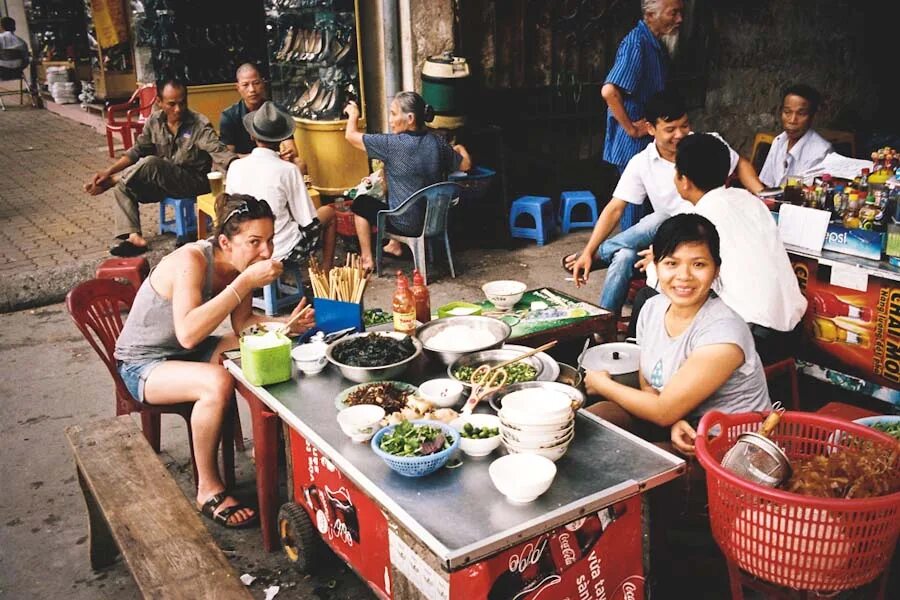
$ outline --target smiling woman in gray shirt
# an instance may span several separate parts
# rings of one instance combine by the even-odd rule
[[[596,404],[588,410],[637,432],[671,427],[669,436],[673,445],[685,454],[693,453],[694,428],[702,415],[711,410],[733,413],[767,410],[771,407],[763,368],[748,327],[741,317],[709,292],[721,265],[718,234],[710,221],[696,213],[673,216],[662,224],[653,240],[654,258],[662,294],[649,300],[640,313],[637,331],[641,349],[639,390],[617,383],[604,371],[588,371],[585,380],[588,392],[600,395],[610,401]]]

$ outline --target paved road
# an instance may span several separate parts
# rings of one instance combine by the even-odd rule
[[[2,137],[0,148],[0,172],[4,176],[0,188],[0,311],[59,301],[72,284],[89,275],[100,261],[107,257],[112,238],[113,217],[111,193],[92,198],[83,192],[82,185],[94,173],[110,164],[105,138],[90,128],[48,111],[12,105],[0,113],[0,130]],[[158,205],[142,206],[142,223],[147,233],[158,231]],[[149,239],[158,249],[158,254],[173,248],[172,235]]]

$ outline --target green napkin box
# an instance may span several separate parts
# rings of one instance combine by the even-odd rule
[[[289,338],[279,334],[275,345],[268,344],[264,347],[257,347],[255,341],[267,336],[242,336],[240,341],[241,363],[242,370],[248,381],[254,385],[266,385],[288,381],[291,377],[291,342]]]

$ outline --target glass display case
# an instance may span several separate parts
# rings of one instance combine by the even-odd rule
[[[88,41],[85,21],[84,0],[25,0],[24,4],[31,38],[31,44],[34,60],[41,63],[57,61],[87,62],[89,55]]]
[[[357,9],[354,0],[266,0],[266,19],[272,99],[287,108],[294,116],[304,119],[323,121],[339,120],[344,106],[348,100],[360,101],[361,93],[358,42]]]

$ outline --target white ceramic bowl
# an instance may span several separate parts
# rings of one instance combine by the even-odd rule
[[[421,384],[418,389],[418,395],[424,400],[437,407],[444,408],[454,407],[461,402],[464,389],[464,385],[457,380],[446,378],[427,380]]]
[[[338,413],[337,420],[343,432],[350,437],[352,441],[359,443],[368,441],[381,427],[381,421],[385,415],[384,409],[378,405],[361,404],[346,408]]]
[[[492,481],[496,488],[510,500],[519,503],[526,503],[532,501],[548,490],[556,475],[557,469],[553,461],[543,456],[529,453],[508,454],[493,461],[488,469]]]
[[[474,457],[479,457],[488,455],[499,446],[501,442],[501,438],[500,434],[489,438],[466,438],[461,434],[466,423],[470,423],[475,427],[481,427],[500,428],[500,419],[494,415],[479,413],[467,415],[462,415],[450,423],[453,428],[460,432],[460,448],[468,455]]]
[[[300,371],[307,375],[314,375],[319,373],[324,369],[327,364],[327,359],[325,353],[325,345],[312,343],[313,344],[302,344],[291,349],[291,355],[297,366]]]
[[[510,452],[509,456],[525,456],[530,455],[545,458],[553,462],[557,461],[564,456],[568,448],[568,444],[552,448],[530,449],[520,449],[504,444],[508,452]]]
[[[552,430],[533,430],[529,429],[519,430],[509,428],[501,423],[500,430],[505,439],[518,443],[529,445],[533,444],[540,445],[554,445],[559,443],[570,435],[574,429],[574,423],[567,424],[560,429]]]
[[[527,287],[525,283],[512,280],[497,280],[486,283],[482,286],[482,290],[489,301],[497,308],[503,310],[511,309],[522,297]]]
[[[516,391],[503,397],[501,404],[500,416],[503,421],[512,425],[561,425],[572,419],[571,399],[564,393],[536,388],[529,388]]]
[[[508,447],[514,447],[520,450],[527,451],[532,449],[547,448],[555,448],[561,446],[566,446],[571,442],[574,437],[574,430],[571,430],[561,437],[554,440],[539,441],[531,440],[522,441],[512,438],[505,432],[501,432],[501,436],[504,443]]]

